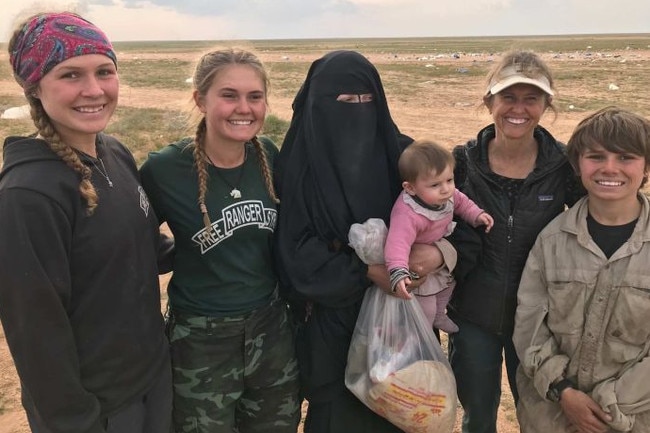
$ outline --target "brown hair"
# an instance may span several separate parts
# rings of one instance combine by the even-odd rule
[[[200,96],[205,96],[209,90],[216,76],[227,67],[234,65],[243,65],[253,68],[262,80],[266,96],[269,86],[268,76],[262,63],[253,53],[242,50],[225,49],[212,51],[203,55],[197,63],[193,77],[193,84],[195,89]],[[206,123],[204,115],[197,126],[192,146],[194,159],[198,178],[198,201],[200,210],[203,215],[203,220],[207,230],[211,230],[211,224],[205,201],[209,176],[207,170],[208,159],[205,150]],[[263,145],[257,137],[253,137],[251,141],[256,151],[261,171],[264,178],[267,190],[273,201],[279,202],[273,186],[272,177],[267,155]]]
[[[94,187],[91,182],[91,169],[83,164],[76,152],[69,145],[62,142],[60,137],[44,108],[40,100],[35,96],[38,89],[39,82],[23,87],[24,83],[14,74],[15,79],[23,88],[24,94],[30,106],[30,114],[37,131],[38,136],[44,140],[55,154],[64,161],[66,165],[79,174],[80,178],[79,190],[81,197],[85,200],[88,214],[91,215],[97,206],[98,202],[98,196]],[[43,13],[36,13],[18,22],[14,29],[13,33],[8,45],[8,50],[10,54],[14,49],[22,28],[37,16]]]
[[[453,169],[455,162],[454,158],[451,152],[435,142],[423,140],[414,142],[405,149],[400,156],[398,163],[398,167],[400,175],[403,181],[411,182],[415,182],[419,176],[428,174],[432,172],[439,173],[443,172],[449,165]]]
[[[574,130],[567,144],[567,152],[569,161],[575,170],[579,171],[578,161],[582,154],[598,145],[610,152],[617,153],[627,153],[644,157],[646,167],[650,166],[650,121],[644,117],[618,107],[610,106],[599,110],[580,121]],[[643,187],[648,180],[646,176],[641,186]]]
[[[489,87],[490,83],[500,80],[505,69],[514,66],[524,75],[531,78],[543,76],[548,80],[551,89],[557,94],[554,84],[553,76],[550,69],[542,59],[535,53],[531,51],[521,50],[513,50],[504,53],[500,61],[496,63],[486,78],[486,87]],[[546,107],[551,109],[556,117],[558,112],[553,102],[553,97],[544,93],[546,103]],[[483,105],[490,108],[494,95],[488,93],[483,98]]]

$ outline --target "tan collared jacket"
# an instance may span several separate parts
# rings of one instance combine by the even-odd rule
[[[530,254],[520,283],[513,341],[522,364],[516,377],[520,398],[517,410],[522,433],[566,432],[566,419],[559,404],[545,398],[550,384],[563,376],[572,379],[579,389],[588,394],[614,418],[609,427],[615,432],[650,433],[650,205],[646,196],[640,196],[642,211],[631,237],[608,260],[587,231],[588,198],[583,198],[572,208],[555,218],[540,234]]]

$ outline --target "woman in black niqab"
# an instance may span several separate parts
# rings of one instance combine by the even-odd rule
[[[347,245],[349,228],[354,223],[362,223],[371,218],[381,218],[387,223],[393,203],[402,189],[396,163],[402,150],[413,140],[399,132],[390,115],[382,84],[376,68],[361,54],[351,51],[335,51],[313,62],[293,104],[294,115],[275,166],[275,180],[281,203],[277,230],[275,236],[276,256],[284,295],[288,298],[298,319],[297,347],[302,389],[309,404],[305,433],[336,433],[345,431],[381,433],[401,431],[369,409],[344,387],[344,375],[350,341],[365,290],[372,284],[367,275],[368,268]],[[356,104],[338,100],[342,94],[355,96],[372,94],[372,102],[365,102],[361,96]]]
[[[382,218],[387,224],[393,202],[402,189],[396,163],[402,151],[412,140],[399,132],[390,115],[380,77],[375,67],[361,54],[351,51],[335,51],[315,61],[293,103],[294,115],[279,155],[275,171],[276,184],[281,200],[281,214],[276,239],[281,266],[290,286],[305,298],[330,306],[348,305],[360,299],[369,283],[366,277],[367,268],[346,245],[349,228],[354,223],[363,223],[369,218]],[[359,95],[373,94],[373,102],[349,103],[336,101],[340,94]]]

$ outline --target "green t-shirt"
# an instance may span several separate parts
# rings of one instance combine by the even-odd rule
[[[186,314],[216,317],[240,315],[265,305],[274,297],[277,281],[271,257],[271,244],[277,217],[276,205],[268,194],[260,167],[257,153],[252,143],[247,143],[247,156],[242,166],[230,169],[221,169],[207,164],[209,178],[206,203],[213,229],[209,235],[206,231],[198,203],[198,181],[189,138],[151,153],[141,169],[142,182],[160,222],[167,222],[174,236],[176,249],[173,272],[168,291],[171,306],[176,311]],[[278,150],[268,138],[262,140],[271,167]],[[230,196],[233,184],[241,191],[241,199]]]

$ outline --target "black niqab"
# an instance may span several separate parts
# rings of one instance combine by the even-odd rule
[[[276,251],[282,283],[292,295],[329,306],[347,305],[360,299],[369,283],[366,277],[367,268],[347,245],[349,228],[354,223],[362,223],[371,218],[383,218],[387,223],[393,203],[402,188],[396,164],[399,156],[411,139],[401,134],[391,118],[380,77],[375,67],[361,54],[351,51],[335,51],[312,63],[306,78],[293,103],[294,114],[277,161],[275,179],[281,202],[276,241]],[[374,101],[367,103],[346,103],[337,101],[337,95],[373,93]]]

